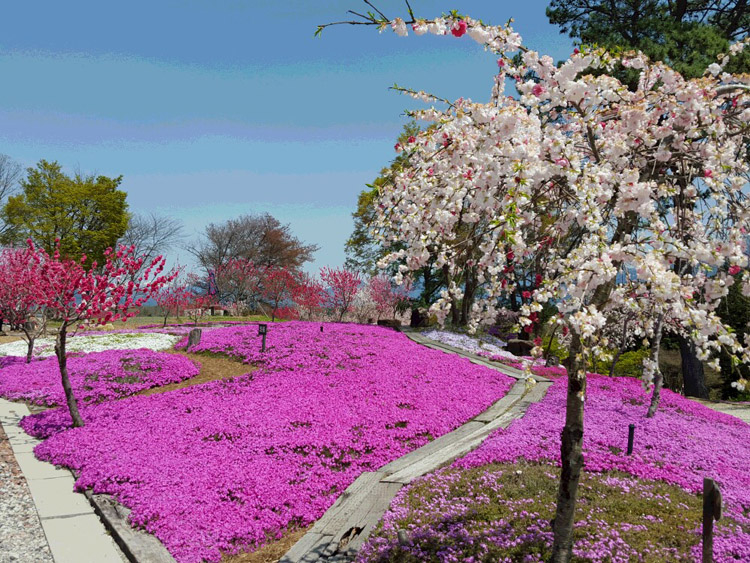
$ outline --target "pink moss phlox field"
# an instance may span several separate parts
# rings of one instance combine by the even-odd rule
[[[677,485],[690,492],[701,493],[703,477],[714,478],[720,486],[724,500],[725,514],[750,529],[750,426],[734,417],[714,411],[668,390],[663,390],[661,404],[654,418],[645,418],[650,398],[639,380],[589,374],[585,415],[584,454],[585,468],[590,471],[619,470],[644,479],[660,480]],[[567,378],[560,378],[553,383],[543,401],[530,406],[525,416],[492,435],[481,447],[455,463],[459,467],[474,467],[493,462],[512,462],[520,458],[532,461],[549,460],[560,463],[560,435],[564,422]],[[750,533],[746,531],[720,529],[715,544],[716,561],[750,561]],[[636,425],[633,456],[626,456],[628,426],[631,422]]]
[[[199,374],[199,367],[192,361],[182,356],[157,352],[146,349],[132,350],[116,350],[69,356],[68,367],[72,387],[77,399],[84,403],[108,401],[131,395],[139,391],[181,381]],[[10,400],[25,400],[39,405],[58,406],[66,403],[56,356],[43,359],[37,359],[26,365],[22,358],[7,360],[12,357],[0,358],[0,396]]]
[[[180,563],[220,560],[222,550],[230,552],[278,537],[289,525],[306,525],[317,519],[363,471],[371,471],[456,428],[491,405],[508,391],[514,380],[496,371],[472,364],[467,359],[419,346],[398,332],[380,327],[345,324],[326,324],[291,322],[268,325],[267,350],[263,355],[256,325],[219,329],[205,333],[200,344],[190,350],[232,354],[261,367],[252,374],[155,395],[83,407],[84,427],[55,433],[35,449],[38,457],[80,471],[77,488],[112,494],[132,510],[131,521],[157,535]],[[24,418],[23,427],[32,434],[49,435],[69,422],[60,410]]]

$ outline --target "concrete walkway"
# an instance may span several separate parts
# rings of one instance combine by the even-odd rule
[[[744,421],[745,423],[750,424],[750,403],[739,403],[719,401],[711,401],[689,397],[707,407],[720,412],[731,415]]]
[[[32,449],[41,441],[28,436],[18,425],[20,419],[30,413],[25,405],[0,399],[0,421],[11,445],[16,460],[27,482],[55,563],[122,563],[127,560],[118,549],[84,495],[74,492],[74,479],[70,471],[36,459]]]
[[[473,362],[501,372],[518,380],[509,392],[485,411],[457,429],[440,437],[373,472],[365,472],[357,478],[304,536],[285,555],[279,563],[311,563],[315,562],[340,563],[353,561],[356,554],[389,507],[392,500],[401,488],[418,478],[450,463],[480,446],[489,435],[499,428],[506,428],[514,420],[524,415],[530,404],[542,400],[551,384],[549,379],[535,376],[529,383],[522,372],[511,368],[501,367],[473,354],[429,340],[414,332],[405,335],[416,342],[449,353],[455,353],[468,358]]]

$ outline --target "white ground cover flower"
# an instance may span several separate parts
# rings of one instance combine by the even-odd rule
[[[508,354],[512,357],[514,357],[503,349],[504,343],[500,340],[488,336],[481,339],[458,333],[436,330],[431,330],[421,334],[426,338],[474,353],[483,352],[489,352],[493,354],[502,355]]]
[[[86,335],[70,337],[67,343],[67,352],[97,352],[109,350],[120,350],[145,348],[156,351],[171,348],[182,337],[173,335],[158,333],[114,333],[110,334]],[[26,341],[16,341],[0,345],[0,356],[26,356],[27,345]],[[54,354],[54,338],[41,338],[36,340],[34,350],[34,355],[40,357],[50,356]]]

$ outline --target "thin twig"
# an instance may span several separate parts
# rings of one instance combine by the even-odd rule
[[[373,8],[383,19],[387,21],[391,21],[390,18],[386,17],[383,13],[368,0],[363,0],[366,4]]]

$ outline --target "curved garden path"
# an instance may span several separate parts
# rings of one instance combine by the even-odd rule
[[[501,368],[496,364],[469,352],[427,339],[417,332],[405,332],[406,336],[422,345],[467,357],[470,361],[499,371],[518,380],[509,392],[485,411],[455,430],[395,460],[374,472],[365,472],[356,479],[316,523],[281,559],[279,563],[345,562],[352,561],[357,552],[388,508],[393,498],[400,489],[417,478],[441,467],[477,448],[496,429],[505,428],[514,420],[523,416],[530,404],[542,400],[552,382],[548,378],[533,376],[537,384],[529,385],[521,371],[505,366]]]

